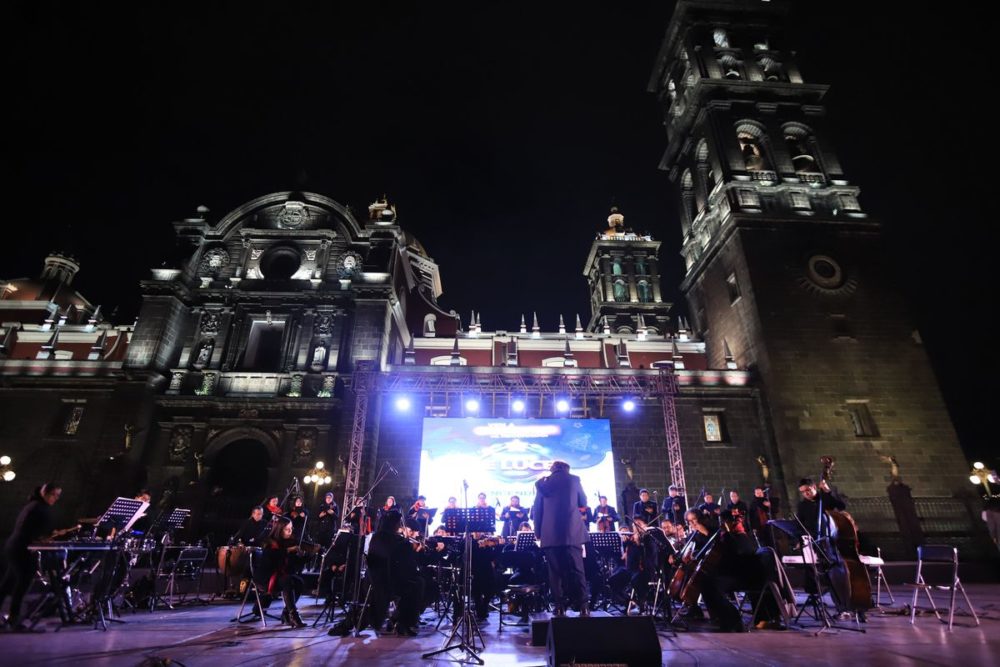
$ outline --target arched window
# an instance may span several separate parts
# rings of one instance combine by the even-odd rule
[[[746,169],[752,171],[766,170],[770,168],[769,160],[765,156],[764,146],[766,134],[764,126],[754,121],[741,121],[736,126],[736,132]]]
[[[614,282],[613,290],[614,294],[614,300],[617,302],[628,302],[628,291],[624,280],[619,279]]]
[[[714,178],[714,174],[709,163],[709,152],[707,142],[703,137],[698,143],[694,153],[695,161],[695,196],[696,208],[699,213],[704,210],[708,202],[708,197],[715,185]]]
[[[434,337],[436,334],[436,315],[432,313],[424,316],[423,333],[423,337]]]
[[[806,125],[799,123],[786,123],[782,128],[786,144],[789,151],[794,169],[798,173],[809,172],[814,173],[821,171],[813,147],[814,142],[812,130]]]
[[[639,302],[648,303],[652,301],[652,291],[649,283],[645,280],[639,280],[637,287]]]

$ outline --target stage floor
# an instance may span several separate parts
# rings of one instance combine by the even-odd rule
[[[310,627],[322,607],[309,605],[313,598],[304,598],[301,610],[308,627],[296,631],[275,623],[262,630],[259,623],[236,626],[230,620],[239,606],[227,601],[203,606],[185,606],[172,610],[126,613],[122,617],[126,624],[114,624],[106,633],[75,625],[56,632],[50,620],[46,625],[47,632],[30,634],[4,633],[0,639],[0,664],[33,665],[213,665],[268,665],[363,664],[369,667],[387,665],[446,664],[448,659],[421,661],[420,654],[442,647],[447,636],[427,625],[415,638],[376,637],[370,628],[357,638],[328,637],[325,627]],[[885,614],[871,613],[865,634],[840,628],[815,635],[816,624],[784,631],[757,631],[741,634],[722,634],[709,631],[709,625],[684,632],[659,631],[665,665],[840,665],[994,665],[1000,652],[1000,585],[968,585],[967,590],[981,617],[981,627],[975,627],[970,616],[957,616],[953,633],[930,614],[918,616],[916,626],[910,627],[909,616],[896,615],[904,604],[902,587],[894,588],[897,603]],[[495,612],[481,629],[487,647],[482,655],[488,665],[545,665],[547,649],[527,646],[530,636],[526,630],[507,627],[498,632],[498,618]],[[270,611],[280,613],[280,602]]]

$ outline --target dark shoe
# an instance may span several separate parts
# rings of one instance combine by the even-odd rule
[[[555,617],[565,617],[565,608],[557,604],[552,615]]]
[[[305,624],[301,618],[297,610],[291,610],[289,614],[290,624],[295,628],[301,628],[305,627]]]
[[[403,637],[414,637],[418,635],[417,631],[413,628],[408,627],[398,624],[395,632],[396,636]]]
[[[290,614],[290,610],[286,607],[282,612],[280,618],[280,623],[283,625],[291,625]]]
[[[585,604],[581,606],[579,617],[590,617],[591,615],[589,605]]]

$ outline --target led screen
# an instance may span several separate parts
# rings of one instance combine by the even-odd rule
[[[611,505],[615,496],[614,470],[609,421],[602,419],[497,419],[475,418],[424,418],[423,425],[420,476],[420,493],[426,496],[429,507],[438,508],[437,523],[450,495],[457,498],[459,507],[464,506],[463,482],[468,482],[468,505],[475,505],[479,492],[486,493],[489,504],[499,508],[506,507],[512,494],[519,496],[523,507],[530,508],[534,500],[534,481],[547,474],[551,460],[564,460],[570,464],[572,473],[579,476],[591,506],[597,506],[598,494],[608,495]]]

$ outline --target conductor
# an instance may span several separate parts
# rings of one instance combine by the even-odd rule
[[[555,603],[555,616],[565,615],[567,593],[571,604],[578,605],[581,616],[589,616],[583,561],[583,544],[585,540],[585,527],[580,518],[580,507],[586,507],[587,497],[582,488],[579,476],[571,475],[569,463],[557,460],[550,465],[550,475],[536,482],[536,496],[532,510],[532,516],[535,521],[535,536],[539,539],[548,564],[549,582]]]

